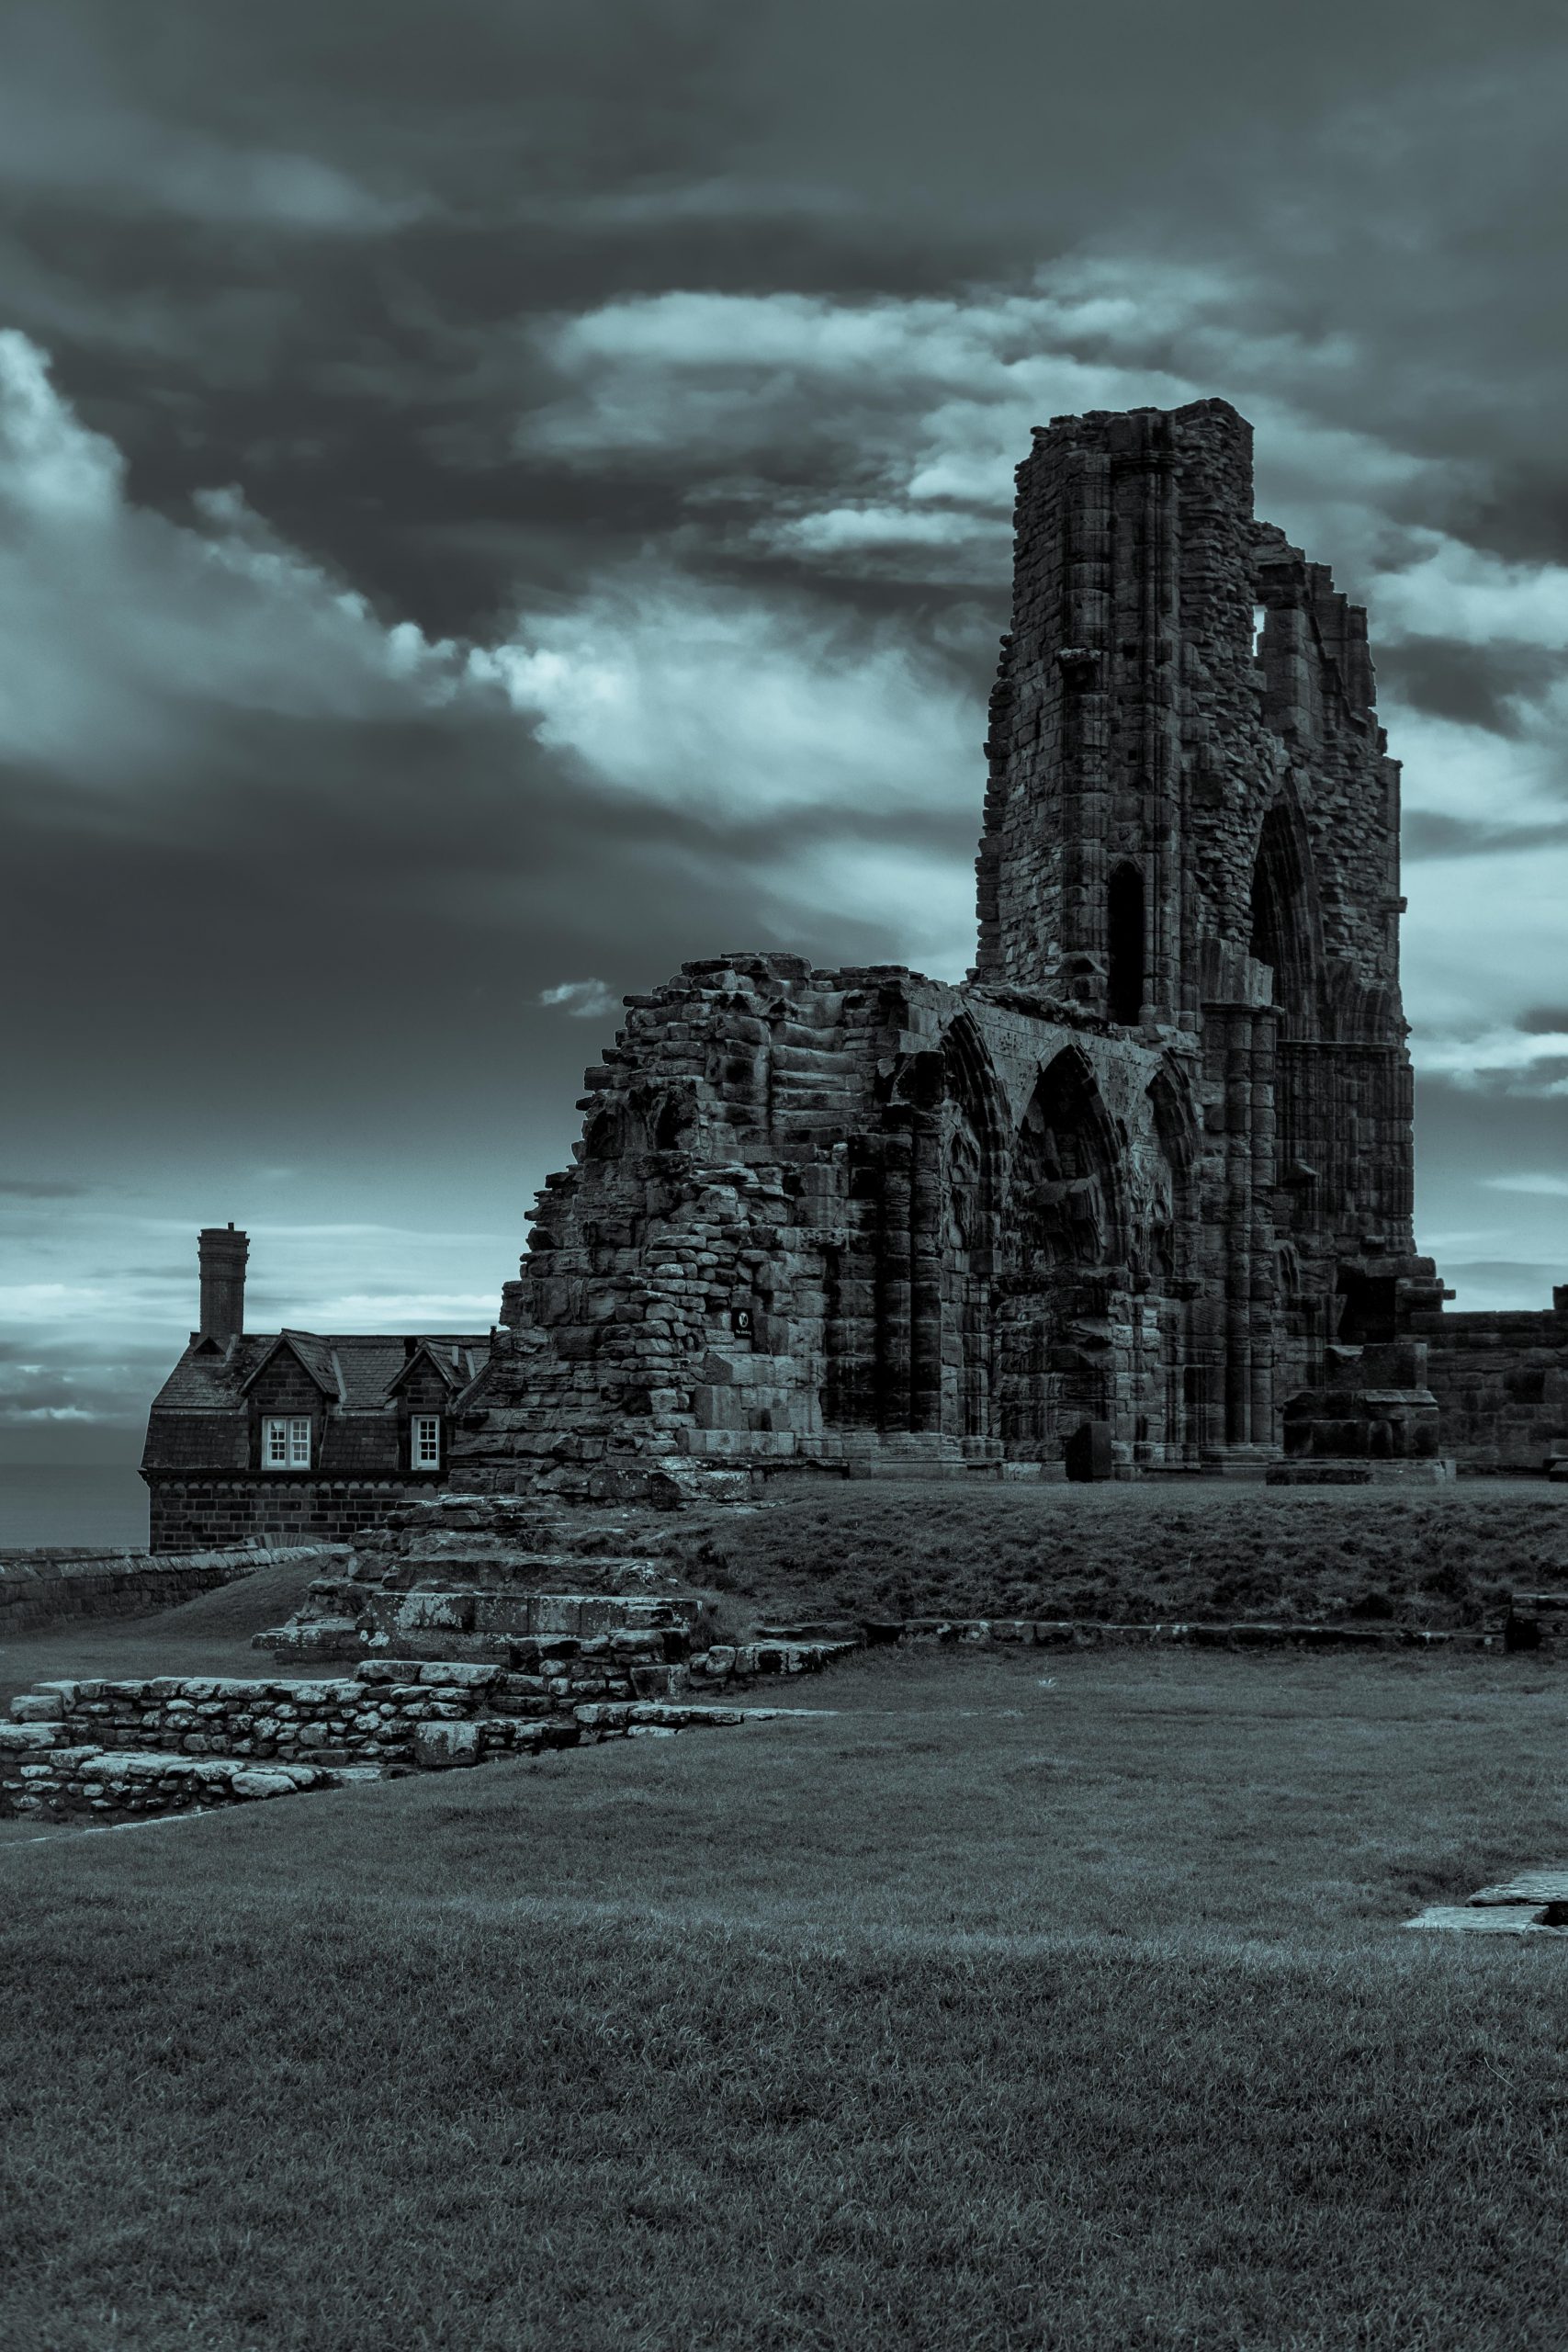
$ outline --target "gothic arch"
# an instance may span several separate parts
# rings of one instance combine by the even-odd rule
[[[1316,1032],[1321,1015],[1323,956],[1321,916],[1309,834],[1295,794],[1288,788],[1274,800],[1262,820],[1253,866],[1250,908],[1250,954],[1272,973],[1272,1001],[1280,1014],[1281,1035],[1293,1040]]]
[[[1069,1046],[1042,1071],[1013,1139],[1003,1217],[997,1318],[996,1380],[1000,1431],[1011,1453],[1036,1456],[1058,1444],[1063,1431],[1105,1415],[1110,1357],[1099,1335],[1110,1287],[1122,1273],[1125,1245],[1121,1145],[1089,1064],[1079,1049]]]
[[[978,1027],[966,1012],[951,1024],[942,1045],[942,1132],[945,1212],[959,1244],[967,1250],[994,1250],[1009,1125],[1006,1099]]]
[[[953,1023],[943,1039],[942,1094],[935,1119],[940,1190],[941,1326],[942,1333],[941,1426],[959,1437],[987,1437],[993,1423],[991,1317],[992,1281],[1000,1242],[1002,1192],[1009,1128],[1007,1102],[981,1034],[966,1012]]]
[[[648,1125],[639,1107],[626,1096],[605,1099],[589,1116],[584,1126],[581,1158],[595,1163],[616,1163],[645,1155],[649,1148]]]
[[[1007,1201],[1008,1245],[1022,1280],[1061,1266],[1102,1267],[1122,1259],[1125,1228],[1122,1175],[1122,1147],[1088,1059],[1076,1046],[1062,1049],[1039,1077],[1014,1138]]]
[[[1339,961],[1329,968],[1325,994],[1325,1035],[1337,1041],[1382,1045],[1402,1043],[1404,1034],[1402,1006],[1396,982],[1367,978],[1349,965]]]

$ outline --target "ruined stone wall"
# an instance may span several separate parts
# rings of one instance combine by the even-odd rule
[[[1019,470],[1014,606],[992,703],[985,831],[978,865],[979,980],[1055,989],[1118,1023],[1170,1024],[1201,1040],[1207,1128],[1230,1139],[1206,1169],[1201,1278],[1210,1302],[1199,1382],[1222,1385],[1227,1442],[1269,1443],[1280,1394],[1338,1329],[1344,1263],[1411,1259],[1412,1094],[1398,989],[1398,772],[1376,720],[1365,616],[1272,526],[1253,521],[1250,428],[1223,401],[1175,410],[1055,419]]]
[[[913,1463],[1061,1464],[1063,1430],[1103,1419],[1128,1464],[1197,1448],[1201,1437],[1183,1372],[1190,1285],[1179,1272],[1197,1256],[1199,1114],[1190,1086],[1194,1059],[1135,1037],[1112,1038],[1094,1016],[1014,991],[960,990],[887,969],[814,972],[792,958],[690,965],[670,987],[633,1002],[617,1045],[589,1078],[579,1164],[547,1183],[524,1270],[502,1301],[503,1336],[460,1419],[454,1475],[509,1484],[521,1464],[559,1480],[590,1479],[610,1455],[882,1469]]]
[[[1397,775],[1376,722],[1364,616],[1252,510],[1250,427],[1223,401],[1054,421],[1019,472],[1013,619],[991,705],[976,971],[957,989],[890,967],[815,972],[796,958],[745,956],[689,964],[670,986],[628,1001],[628,1022],[588,1080],[577,1166],[550,1178],[490,1364],[465,1402],[453,1460],[466,1483],[594,1487],[614,1461],[1059,1471],[1074,1431],[1103,1430],[1116,1465],[1248,1463],[1279,1450],[1281,1405],[1348,1323],[1376,1341],[1398,1302],[1427,1297],[1432,1269],[1411,1254],[1411,1089],[1397,980]]]
[[[1428,1385],[1438,1399],[1442,1452],[1454,1459],[1462,1474],[1540,1474],[1568,1455],[1568,1288],[1558,1288],[1549,1311],[1435,1312],[1425,1318]]]
[[[313,1681],[169,1677],[148,1680],[64,1680],[43,1683],[12,1702],[12,1722],[0,1724],[0,1817],[124,1819],[238,1803],[416,1770],[430,1770],[681,1729],[739,1724],[733,1709],[637,1698],[624,1661],[562,1642],[543,1660],[544,1673],[449,1662],[422,1667],[365,1660],[350,1677]]]

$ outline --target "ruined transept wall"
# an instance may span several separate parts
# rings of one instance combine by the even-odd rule
[[[541,1193],[525,1269],[502,1300],[503,1337],[484,1381],[469,1460],[490,1453],[571,1476],[615,1453],[742,1463],[812,1460],[859,1467],[1040,1458],[1060,1418],[1111,1420],[1128,1451],[1165,1453],[1173,1351],[1153,1281],[1191,1250],[1190,1213],[1179,1235],[1177,1197],[1196,1150],[1196,1113],[1166,1053],[1062,1007],[1055,1018],[888,967],[814,973],[798,959],[773,956],[689,965],[677,981],[629,1004],[626,1028],[589,1081],[581,1156]],[[1050,1111],[1039,1113],[1042,1081],[1056,1071]],[[1035,1311],[1048,1293],[1055,1309],[1048,1330]]]

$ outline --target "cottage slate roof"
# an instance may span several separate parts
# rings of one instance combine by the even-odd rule
[[[431,1355],[452,1388],[468,1386],[489,1357],[489,1334],[321,1335],[290,1330],[274,1334],[244,1334],[222,1347],[211,1342],[190,1344],[153,1401],[152,1412],[183,1411],[232,1412],[243,1408],[247,1389],[267,1362],[286,1342],[322,1389],[331,1408],[350,1411],[378,1410],[391,1404],[395,1388],[421,1355]]]
[[[332,1343],[313,1334],[285,1329],[268,1346],[239,1384],[242,1391],[247,1390],[265,1368],[281,1351],[290,1351],[328,1398],[345,1401]]]
[[[389,1385],[394,1394],[423,1363],[430,1363],[451,1390],[465,1386],[475,1374],[468,1363],[468,1352],[460,1343],[423,1338],[415,1349],[406,1356]]]

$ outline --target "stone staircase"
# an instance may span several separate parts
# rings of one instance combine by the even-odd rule
[[[668,1533],[652,1512],[575,1507],[536,1497],[442,1495],[412,1503],[359,1539],[344,1572],[316,1580],[294,1620],[254,1636],[254,1645],[280,1659],[461,1661],[536,1672],[542,1660],[573,1661],[572,1674],[607,1672],[614,1687],[593,1695],[642,1700],[750,1683],[757,1678],[814,1670],[861,1646],[861,1631],[852,1625],[768,1626],[739,1643],[717,1639],[713,1601],[692,1589],[667,1555]]]
[[[550,1637],[641,1636],[647,1658],[677,1661],[703,1645],[707,1604],[660,1555],[664,1539],[655,1513],[577,1508],[534,1497],[443,1494],[411,1503],[358,1537],[343,1571],[314,1581],[303,1606],[286,1625],[257,1634],[253,1645],[280,1657],[353,1658],[369,1655],[508,1662],[516,1644]]]

